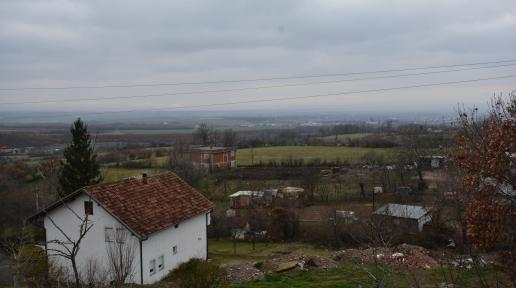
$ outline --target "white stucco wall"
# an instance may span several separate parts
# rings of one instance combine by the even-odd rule
[[[88,216],[88,221],[94,225],[82,240],[77,258],[79,272],[85,275],[87,265],[90,259],[95,259],[99,268],[105,271],[108,269],[107,244],[105,241],[104,227],[123,227],[119,222],[100,206],[94,202],[93,207],[93,215]],[[51,223],[49,216],[57,225],[61,229],[74,241],[78,238],[80,225],[81,221],[76,217],[70,209],[82,217],[84,217],[84,201],[90,201],[89,197],[84,193],[72,201],[66,204],[68,208],[62,206],[51,211],[45,216],[44,221],[47,242],[54,240],[59,240],[63,241],[67,238]],[[134,257],[134,269],[133,276],[126,282],[140,282],[140,271],[139,267],[140,261],[140,257],[139,240],[134,236],[130,236],[131,240],[136,245]],[[59,256],[51,256],[54,252],[48,250],[49,258],[57,264],[64,268],[73,276],[71,263],[69,260]],[[46,248],[50,249],[54,248],[62,250],[64,249],[56,244],[48,243]]]
[[[207,238],[206,230],[209,223],[209,216],[207,224],[207,214],[201,214],[179,223],[177,229],[173,226],[161,231],[155,233],[148,236],[148,239],[142,242],[143,258],[143,276],[144,284],[150,284],[160,280],[181,263],[185,262],[193,258],[197,258],[206,259],[207,255]],[[150,262],[153,258],[156,262],[156,272],[150,276]],[[160,256],[164,256],[164,268],[159,270],[158,265]],[[173,247],[177,245],[177,254],[173,254]]]
[[[430,214],[428,214],[418,219],[418,228],[419,232],[422,232],[425,224],[431,222],[431,218],[432,219]]]

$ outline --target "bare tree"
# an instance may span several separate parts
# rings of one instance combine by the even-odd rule
[[[211,129],[208,135],[208,142],[207,144],[214,146],[220,143],[221,135],[220,131],[219,131],[215,129]]]
[[[182,139],[178,139],[174,142],[173,147],[170,159],[174,161],[178,161],[179,159],[183,159],[187,158],[188,154],[188,143],[182,140]]]
[[[114,234],[106,246],[107,252],[109,269],[111,277],[115,284],[120,285],[133,277],[134,269],[134,262],[136,251],[136,242],[129,232],[124,227],[117,227],[113,230]]]
[[[202,145],[208,145],[209,143],[211,130],[208,125],[208,124],[203,122],[198,125],[197,128],[194,133],[194,139],[200,143]]]
[[[50,222],[60,233],[64,238],[64,240],[55,239],[47,242],[47,243],[52,245],[47,248],[48,256],[57,256],[65,258],[71,262],[76,288],[81,287],[81,281],[76,258],[81,246],[81,242],[94,225],[88,218],[88,213],[82,216],[77,213],[67,205],[63,204],[67,209],[71,211],[74,216],[79,220],[79,233],[74,237],[63,230],[54,220],[50,215],[46,215]]]
[[[223,131],[222,139],[223,145],[223,146],[228,147],[235,146],[237,143],[237,138],[238,136],[236,132],[231,129],[227,129]]]
[[[18,231],[11,228],[9,228],[4,230],[1,236],[0,243],[0,247],[3,253],[11,258],[11,269],[12,273],[13,287],[20,287],[21,269],[26,261],[31,261],[31,257],[22,257],[21,252],[23,247],[29,242],[32,237],[30,232],[28,229],[24,228]]]
[[[93,258],[89,258],[86,264],[85,279],[85,283],[88,288],[96,288],[105,287],[107,282],[107,276],[101,264],[98,263],[97,259]]]
[[[320,172],[315,169],[307,169],[303,174],[302,186],[308,193],[309,198],[310,202],[314,201],[315,194],[319,185],[321,181],[320,176]]]

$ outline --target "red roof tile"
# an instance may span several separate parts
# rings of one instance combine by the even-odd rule
[[[148,235],[178,223],[189,218],[208,212],[213,207],[213,203],[175,174],[171,172],[163,174],[149,177],[146,184],[142,178],[133,178],[110,184],[102,184],[83,188],[104,206],[110,212],[117,217],[130,228],[141,236]]]

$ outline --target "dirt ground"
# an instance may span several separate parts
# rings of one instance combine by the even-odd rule
[[[431,257],[429,251],[422,247],[414,245],[402,244],[392,248],[383,248],[351,249],[342,250],[335,253],[334,259],[339,261],[344,259],[366,263],[373,263],[390,264],[400,266],[405,266],[415,268],[420,268],[429,269],[438,267],[439,265],[438,261]]]

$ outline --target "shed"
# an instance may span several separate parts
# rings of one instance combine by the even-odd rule
[[[373,214],[374,217],[378,219],[388,220],[391,224],[399,226],[401,225],[413,231],[423,232],[423,226],[431,221],[431,217],[430,210],[421,206],[407,205],[389,203],[376,210]]]

